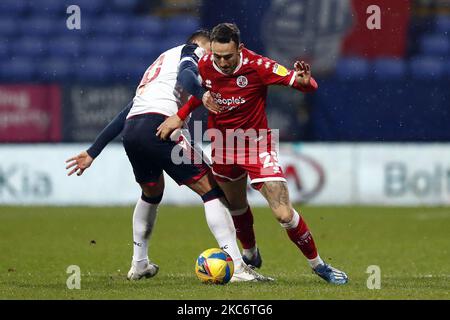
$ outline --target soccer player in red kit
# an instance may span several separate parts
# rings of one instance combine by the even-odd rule
[[[200,59],[198,66],[203,85],[219,106],[221,110],[210,110],[208,121],[208,128],[212,128],[222,134],[222,139],[217,139],[217,132],[212,139],[213,160],[212,169],[215,178],[224,192],[229,203],[238,238],[242,244],[244,261],[257,267],[261,266],[261,259],[256,243],[253,227],[253,216],[249,207],[246,193],[247,177],[249,177],[253,188],[259,191],[266,199],[275,216],[290,238],[307,259],[314,272],[329,283],[344,284],[348,282],[347,274],[325,263],[319,256],[313,237],[306,223],[293,207],[290,201],[286,180],[278,161],[278,155],[268,123],[265,111],[268,85],[282,85],[291,87],[302,92],[314,92],[318,87],[316,81],[312,78],[309,65],[303,62],[296,62],[293,70],[289,70],[270,59],[259,55],[245,48],[240,41],[240,32],[235,24],[223,23],[216,26],[211,33],[211,53]],[[174,129],[181,127],[186,116],[202,102],[194,97],[173,116],[168,118],[158,129],[157,134],[166,139]],[[236,147],[234,142],[230,144],[236,138],[244,142],[244,148]]]

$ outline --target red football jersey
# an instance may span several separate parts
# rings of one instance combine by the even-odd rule
[[[275,61],[257,54],[245,48],[241,51],[240,63],[232,75],[225,75],[214,62],[212,54],[208,54],[201,58],[198,65],[200,74],[203,80],[203,86],[210,91],[216,103],[222,107],[222,112],[218,114],[210,114],[208,121],[208,127],[217,129],[224,131],[227,129],[268,129],[267,117],[265,112],[267,92],[269,85],[279,85],[290,86],[303,92],[310,92],[317,89],[317,84],[311,77],[311,84],[307,87],[300,86],[295,80],[295,71],[287,69]]]

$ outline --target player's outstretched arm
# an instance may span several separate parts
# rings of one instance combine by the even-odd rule
[[[66,160],[67,166],[66,165],[66,170],[70,170],[70,172],[66,175],[70,176],[76,172],[77,176],[81,176],[86,169],[89,168],[94,160],[86,151],[82,151],[81,153],[77,155]]]
[[[110,142],[116,137],[118,136],[123,129],[125,125],[126,118],[133,104],[132,100],[125,108],[116,115],[113,119],[100,133],[96,138],[93,144],[89,148],[86,152],[94,159],[99,155],[106,146]]]
[[[76,172],[78,176],[81,176],[86,169],[90,167],[95,158],[101,153],[105,146],[117,136],[122,131],[125,124],[126,117],[130,110],[132,106],[132,101],[121,111],[115,117],[101,132],[96,138],[94,142],[88,150],[82,152],[77,155],[70,158],[66,160],[67,165],[66,170],[71,170],[68,174],[69,177]]]

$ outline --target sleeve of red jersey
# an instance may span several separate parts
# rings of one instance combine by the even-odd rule
[[[290,70],[279,64],[275,61],[268,58],[261,58],[256,61],[256,69],[263,83],[267,85],[281,85],[293,87],[293,88],[303,92],[312,92],[318,89],[318,85],[314,78],[311,77],[310,84],[307,86],[303,86],[297,83],[295,79],[295,70]]]
[[[184,121],[191,112],[192,112],[201,105],[202,105],[202,101],[197,98],[194,96],[192,96],[188,101],[188,102],[183,105],[178,111],[177,114],[180,119]]]

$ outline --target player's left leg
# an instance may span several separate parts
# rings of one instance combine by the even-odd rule
[[[300,250],[307,259],[309,264],[316,274],[328,282],[336,284],[344,284],[348,282],[348,278],[345,273],[328,265],[320,258],[312,235],[305,221],[292,206],[289,198],[289,194],[286,181],[266,181],[261,183],[260,190],[261,194],[265,197],[276,218],[287,233],[290,239]]]

